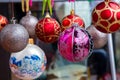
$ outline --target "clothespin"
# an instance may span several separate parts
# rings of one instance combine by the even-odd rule
[[[43,0],[43,6],[42,11],[42,15],[44,15],[45,9],[48,9],[49,7],[50,15],[52,15],[52,9],[51,0]]]
[[[28,12],[29,10],[29,0],[21,0],[22,8],[23,13],[24,12]]]

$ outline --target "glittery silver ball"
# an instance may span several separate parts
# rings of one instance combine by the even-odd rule
[[[16,52],[20,51],[26,47],[28,42],[29,36],[28,32],[27,31],[22,25],[18,24],[9,24],[5,26],[2,30],[0,34],[0,42],[2,46],[6,51],[11,52]]]
[[[35,37],[35,27],[38,21],[39,20],[35,17],[31,15],[31,12],[29,12],[25,15],[27,16],[22,17],[21,21],[20,19],[20,24],[24,26],[27,30],[29,34],[30,37]]]
[[[107,42],[107,34],[103,33],[99,31],[92,25],[90,26],[86,29],[88,32],[89,32],[93,39],[94,47],[95,49],[102,48]]]

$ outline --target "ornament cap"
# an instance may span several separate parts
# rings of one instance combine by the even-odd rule
[[[16,24],[16,21],[15,17],[12,17],[11,22],[12,24]]]
[[[73,14],[75,13],[73,9],[72,9],[70,13],[71,15],[75,15]]]
[[[31,11],[28,11],[26,15],[31,15]]]
[[[33,38],[29,38],[28,44],[29,43],[30,44],[34,44],[34,42]]]
[[[51,18],[50,17],[50,16],[48,12],[47,12],[45,17]]]

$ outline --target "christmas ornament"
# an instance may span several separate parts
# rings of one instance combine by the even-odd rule
[[[110,33],[114,32],[118,30],[120,26],[120,22],[119,24],[120,20],[120,15],[119,17],[120,13],[120,8],[119,4],[118,4],[114,2],[108,1],[110,0],[105,0],[105,1],[98,4],[95,8],[92,13],[92,22],[99,31],[106,33]]]
[[[2,30],[0,34],[0,41],[2,46],[6,51],[11,52],[16,52],[20,51],[25,48],[28,42],[28,40],[29,36],[27,31],[22,25],[18,24],[7,24]]]
[[[106,75],[105,73],[101,79],[104,80],[112,80],[112,78],[111,73],[106,73]],[[117,72],[116,75],[117,80],[120,80],[120,73]]]
[[[47,13],[46,17],[40,20],[39,21],[36,26],[35,31],[36,34],[38,38],[42,41],[47,43],[51,43],[57,40],[61,31],[60,25],[59,24],[55,19],[50,17],[48,13]]]
[[[62,31],[63,31],[67,28],[71,26],[73,23],[77,23],[80,27],[84,28],[85,25],[83,19],[81,18],[77,15],[75,15],[74,10],[72,10],[70,15],[68,15],[65,17],[63,19],[61,23],[62,27]]]
[[[38,19],[36,17],[32,16],[30,11],[28,12],[27,12],[26,16],[25,16],[20,20],[20,24],[22,24],[27,30],[30,36],[30,37],[34,37],[35,35],[35,27],[38,21]]]
[[[107,42],[107,34],[101,32],[97,30],[94,26],[95,25],[90,25],[92,26],[89,26],[86,30],[89,32],[93,39],[94,47],[94,48],[98,49],[96,48],[102,48]]]
[[[8,22],[7,18],[1,15],[0,16],[0,31],[1,31],[3,27],[7,24],[8,24]]]
[[[60,52],[60,53],[63,57],[69,61],[74,62],[78,62],[83,60],[88,57],[91,53],[93,48],[93,43],[91,37],[87,31],[81,28],[77,25],[72,25],[71,27],[62,32],[59,38],[58,43],[58,48]]]
[[[15,53],[13,53],[11,54],[9,62],[10,62],[10,68],[13,74],[17,77],[21,79],[25,79],[26,80],[31,79],[29,80],[34,79],[35,79],[39,77],[44,71],[46,67],[46,62],[47,62],[45,54],[43,50],[36,45],[32,44],[28,44],[26,48],[19,52]]]

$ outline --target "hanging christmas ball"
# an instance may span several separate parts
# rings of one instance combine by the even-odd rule
[[[8,24],[8,22],[7,18],[1,15],[0,16],[0,31],[1,31],[3,27],[7,24]]]
[[[36,17],[32,16],[30,11],[25,15],[27,16],[25,16],[20,20],[20,24],[24,26],[27,30],[29,34],[30,37],[35,37],[35,27],[38,22],[38,19]]]
[[[93,42],[90,35],[89,34],[85,29],[81,28],[77,25],[72,25],[71,27],[62,32],[59,38],[58,43],[58,48],[61,55],[67,60],[73,62],[78,62],[83,60],[88,57],[91,53],[93,48]]]
[[[28,42],[29,36],[28,32],[27,31],[22,25],[18,24],[7,24],[2,30],[0,34],[0,42],[2,46],[6,51],[11,52],[16,52],[20,51],[25,48]]]
[[[51,43],[57,40],[61,31],[60,25],[59,24],[55,19],[50,17],[48,13],[46,16],[46,17],[40,20],[39,21],[36,26],[35,31],[36,34],[38,38],[42,41],[47,43]]]
[[[33,44],[28,44],[26,48],[21,51],[16,53],[12,53],[10,57],[9,64],[10,62],[10,68],[13,74],[17,77],[24,80],[30,80],[35,79],[39,77],[40,77],[40,76],[44,71],[46,67],[46,62],[47,62],[45,54],[43,50],[37,46]]]
[[[81,18],[77,15],[75,15],[74,10],[72,10],[70,15],[68,15],[65,17],[63,19],[61,23],[62,27],[62,31],[63,31],[67,28],[72,27],[70,26],[74,23],[77,23],[80,27],[84,28],[85,26],[83,19]]]
[[[120,8],[119,4],[115,3],[117,2],[112,2],[108,0],[105,0],[105,1],[98,4],[94,9],[92,13],[92,22],[99,31],[106,33],[111,33],[117,31],[120,27]]]
[[[86,29],[90,34],[91,35],[93,40],[94,46],[95,49],[100,48],[102,48],[104,45],[105,47],[105,45],[107,42],[107,34],[101,32],[97,30],[94,26],[95,25],[92,25],[90,26]]]

